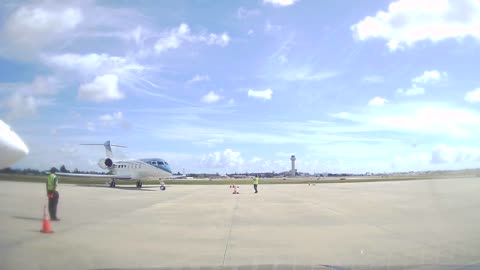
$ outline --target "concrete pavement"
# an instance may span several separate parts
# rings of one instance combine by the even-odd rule
[[[233,195],[229,186],[170,186],[163,193],[157,187],[145,187],[141,190],[130,187],[111,188],[68,185],[60,185],[59,222],[52,222],[54,233],[46,235],[40,233],[43,206],[46,202],[45,185],[32,183],[0,182],[0,269],[74,269],[225,266],[289,265],[293,266],[334,265],[350,268],[359,266],[373,266],[392,270],[395,266],[418,265],[449,265],[477,267],[480,260],[480,195],[480,179],[466,178],[416,181],[303,185],[259,185],[259,194],[254,194],[251,186],[241,186],[239,195]]]

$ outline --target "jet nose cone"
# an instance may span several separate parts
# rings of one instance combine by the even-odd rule
[[[12,131],[7,132],[7,133],[0,137],[0,149],[2,154],[0,156],[0,167],[8,167],[27,155],[29,153],[29,149],[20,137]]]
[[[27,146],[21,138],[16,134],[12,132],[11,136],[10,145],[11,149],[17,153],[20,157],[22,157],[26,156],[29,152],[29,150]]]
[[[18,149],[20,150],[24,157],[25,156],[29,154],[29,149],[25,143],[21,140],[20,139],[20,143],[18,145]]]

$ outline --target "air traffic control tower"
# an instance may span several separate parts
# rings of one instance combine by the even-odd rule
[[[295,165],[296,158],[295,155],[292,155],[290,159],[291,159],[291,176],[294,177],[296,176],[296,172]]]

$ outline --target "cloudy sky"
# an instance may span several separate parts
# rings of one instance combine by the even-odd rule
[[[9,124],[28,143],[31,154],[15,166],[43,169],[64,164],[70,169],[95,169],[97,160],[105,155],[102,148],[77,145],[81,143],[102,143],[107,140],[129,147],[115,152],[117,158],[161,157],[169,161],[175,171],[204,172],[288,171],[290,154],[296,154],[299,172],[380,172],[472,168],[480,166],[480,68],[480,1],[438,0],[360,1],[257,0],[247,1],[44,1],[24,2],[7,0],[0,3],[0,118]]]

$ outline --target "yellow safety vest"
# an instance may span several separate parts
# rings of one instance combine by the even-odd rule
[[[48,176],[47,185],[47,191],[54,191],[56,190],[57,182],[57,178],[55,174],[51,174]]]
[[[257,177],[255,178],[253,183],[257,185],[259,184],[259,178]]]

